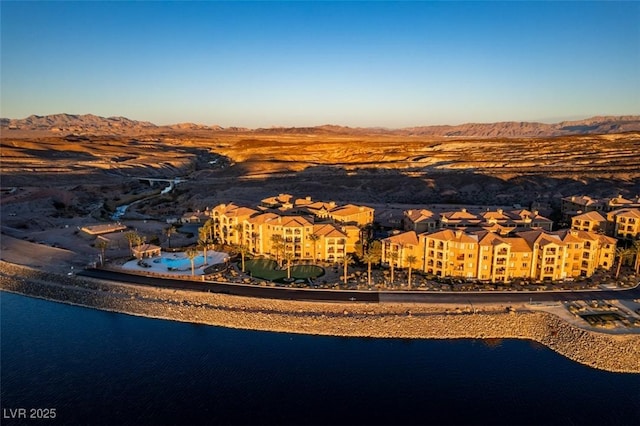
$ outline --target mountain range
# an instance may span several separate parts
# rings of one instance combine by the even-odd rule
[[[567,121],[551,124],[536,122],[517,122],[471,123],[456,125],[441,125],[421,126],[398,129],[374,128],[355,128],[332,125],[309,127],[278,127],[251,129],[236,127],[225,128],[215,125],[210,126],[192,123],[182,123],[160,126],[147,121],[138,121],[123,117],[102,117],[91,114],[79,115],[61,113],[43,116],[33,115],[23,119],[0,118],[0,126],[3,136],[9,136],[13,133],[34,132],[46,132],[69,135],[112,134],[117,135],[166,132],[191,132],[195,131],[218,132],[239,132],[309,134],[377,134],[452,137],[458,138],[475,137],[487,138],[544,137],[587,134],[604,134],[640,131],[640,115],[614,116],[598,116],[576,121]]]

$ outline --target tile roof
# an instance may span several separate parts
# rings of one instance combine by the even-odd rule
[[[622,208],[624,209],[619,209],[611,212],[611,214],[615,216],[616,217],[629,217],[640,218],[640,209],[632,208]]]
[[[606,221],[606,218],[602,216],[599,212],[595,211],[590,211],[585,213],[583,213],[575,216],[571,219],[593,221],[602,222]]]
[[[445,229],[426,234],[420,234],[423,236],[438,240],[449,241],[463,242],[476,243],[478,242],[478,236],[474,234],[469,234],[460,230]]]
[[[359,206],[351,204],[348,204],[343,206],[333,208],[330,212],[332,216],[349,216],[360,213],[371,211],[374,209],[366,206]]]
[[[332,238],[346,238],[346,235],[339,230],[331,224],[320,224],[318,225],[313,225],[313,232],[315,235]]]
[[[437,219],[438,216],[433,211],[425,209],[420,209],[418,210],[411,210],[405,211],[405,216],[409,218],[412,222],[416,223],[427,220],[432,219]]]
[[[510,245],[510,251],[515,252],[531,252],[531,248],[523,238],[513,237],[509,237],[511,238],[507,238],[503,239]]]
[[[416,246],[419,244],[417,234],[413,231],[410,231],[394,235],[393,235],[382,240],[385,242],[402,245],[412,245]]]
[[[306,218],[302,216],[282,216],[280,224],[284,227],[300,227],[309,226],[313,224]]]

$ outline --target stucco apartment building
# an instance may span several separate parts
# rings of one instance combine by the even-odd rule
[[[607,221],[610,225],[610,234],[617,238],[626,239],[636,239],[640,237],[640,208],[623,208],[607,213]]]
[[[417,261],[411,266],[432,275],[443,277],[455,277],[496,282],[507,282],[515,278],[521,278],[537,280],[557,280],[569,277],[590,276],[599,268],[610,269],[614,263],[616,239],[589,231],[567,230],[552,232],[540,229],[516,232],[514,236],[506,236],[484,230],[469,232],[459,229],[444,229],[420,234],[410,231],[382,239],[382,262],[388,264],[393,261],[396,267],[405,268],[409,267],[408,256],[413,256]]]
[[[638,196],[627,199],[619,195],[609,198],[596,198],[585,195],[573,195],[561,199],[561,212],[564,220],[568,220],[574,216],[593,211],[605,214],[608,212],[624,208],[640,208],[640,196]]]
[[[374,223],[374,209],[367,206],[360,206],[352,204],[339,205],[333,201],[328,202],[318,201],[314,201],[309,197],[295,199],[291,194],[279,194],[278,196],[265,198],[261,202],[259,208],[264,211],[271,211],[286,214],[305,214],[314,216],[318,220],[325,220],[348,225],[363,226]]]
[[[333,203],[312,202],[309,198],[304,199],[308,203],[301,203],[286,194],[265,199],[257,209],[239,206],[232,203],[218,205],[209,210],[215,238],[226,244],[244,245],[252,253],[277,257],[291,255],[297,259],[339,261],[344,258],[345,254],[354,252],[356,243],[360,237],[360,226],[373,223],[373,209],[354,205],[338,206]],[[318,216],[312,213],[318,211]]]
[[[596,211],[591,211],[571,217],[571,228],[577,230],[582,230],[596,232],[602,232],[613,237],[623,239],[637,239],[640,235],[640,209],[636,208],[624,208],[607,212],[606,216]]]
[[[464,228],[485,228],[504,235],[517,231],[536,228],[552,231],[553,221],[540,215],[537,211],[530,211],[525,209],[505,210],[500,208],[493,210],[477,211],[473,212],[464,207],[454,211],[443,210],[439,211],[427,209],[408,210],[404,212],[404,229],[420,233],[449,228],[457,229]]]

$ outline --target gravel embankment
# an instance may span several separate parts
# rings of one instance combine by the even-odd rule
[[[549,313],[523,311],[508,313],[498,308],[471,315],[446,313],[444,307],[415,304],[367,304],[308,302],[250,298],[218,294],[143,287],[124,284],[108,283],[86,278],[62,276],[0,261],[0,289],[8,291],[62,302],[135,315],[234,328],[322,335],[388,338],[513,338],[534,340],[573,360],[592,367],[609,371],[640,373],[640,335],[618,335],[599,333],[578,328]]]

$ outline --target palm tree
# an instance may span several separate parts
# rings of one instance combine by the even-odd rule
[[[235,225],[234,224],[233,229],[237,232],[236,237],[236,243],[241,243],[243,238],[243,235],[242,235],[244,227],[243,228],[243,224],[239,223]]]
[[[287,252],[289,253],[285,253],[284,257],[287,262],[287,279],[291,279],[291,265],[294,258],[294,257],[293,253]]]
[[[135,246],[135,247],[139,249],[141,246],[145,244],[146,240],[146,236],[141,235],[136,233],[133,238],[133,243]]]
[[[318,261],[317,260],[317,242],[320,238],[320,236],[314,233],[313,233],[309,235],[309,238],[312,242],[313,246],[314,262]]]
[[[633,242],[632,253],[633,251],[635,257],[634,270],[636,274],[640,274],[640,240],[636,240]]]
[[[108,247],[108,242],[102,239],[98,239],[95,245],[95,247],[99,249],[101,251],[100,264],[102,266],[104,266],[105,258],[105,252]]]
[[[411,285],[412,271],[413,266],[417,260],[416,256],[410,254],[405,257],[405,259],[409,266],[408,271],[408,288],[411,289]]]
[[[625,259],[629,256],[630,252],[629,250],[621,247],[617,248],[616,249],[616,256],[618,259],[618,263],[615,276],[616,280],[619,276],[620,270],[623,263]]]
[[[203,250],[204,261],[204,265],[208,265],[207,258],[207,250],[209,243],[209,236],[207,228],[201,227],[198,232],[199,232],[199,236],[198,243]]]
[[[271,236],[271,242],[272,240],[271,249],[276,252],[275,253],[276,257],[277,264],[278,262],[279,267],[282,267],[280,260],[280,254],[283,249],[284,251],[285,245],[282,236],[278,234],[275,234]]]
[[[241,268],[242,272],[245,272],[245,256],[249,253],[249,249],[246,245],[242,244],[240,244],[236,246],[236,248],[241,256]]]
[[[168,245],[170,249],[171,247],[171,235],[175,234],[177,231],[176,227],[173,225],[168,226],[170,227],[165,228],[165,236],[166,234],[168,241]]]
[[[217,221],[213,218],[209,218],[205,223],[204,226],[208,233],[209,241],[213,244],[215,244],[216,234],[216,225]]]
[[[251,251],[255,254],[257,250],[256,249],[257,242],[259,238],[259,233],[255,232],[251,232]]]
[[[376,256],[372,253],[368,251],[362,257],[363,261],[367,263],[367,282],[368,286],[371,286],[371,269],[372,263],[376,261]]]
[[[136,244],[140,237],[140,236],[137,232],[133,231],[130,231],[125,234],[125,236],[129,244],[129,246],[132,256],[133,254],[133,248],[134,244]]]
[[[343,276],[343,280],[346,287],[347,281],[348,265],[353,263],[354,261],[353,257],[350,255],[345,253],[344,257],[343,258],[343,269],[344,267]]]
[[[198,251],[194,248],[189,248],[185,253],[187,257],[190,261],[191,262],[192,276],[195,275],[195,259],[198,255]]]
[[[382,245],[380,241],[378,240],[374,240],[369,244],[368,248],[368,252],[373,254],[376,258],[377,259],[373,262],[375,263],[380,261],[382,254]]]
[[[368,248],[371,238],[372,227],[371,224],[366,224],[359,227],[359,232],[361,248],[360,257],[364,257]]]
[[[390,269],[390,281],[393,286],[394,278],[394,269],[396,264],[399,257],[398,251],[394,251],[390,253],[390,263],[389,261]]]

